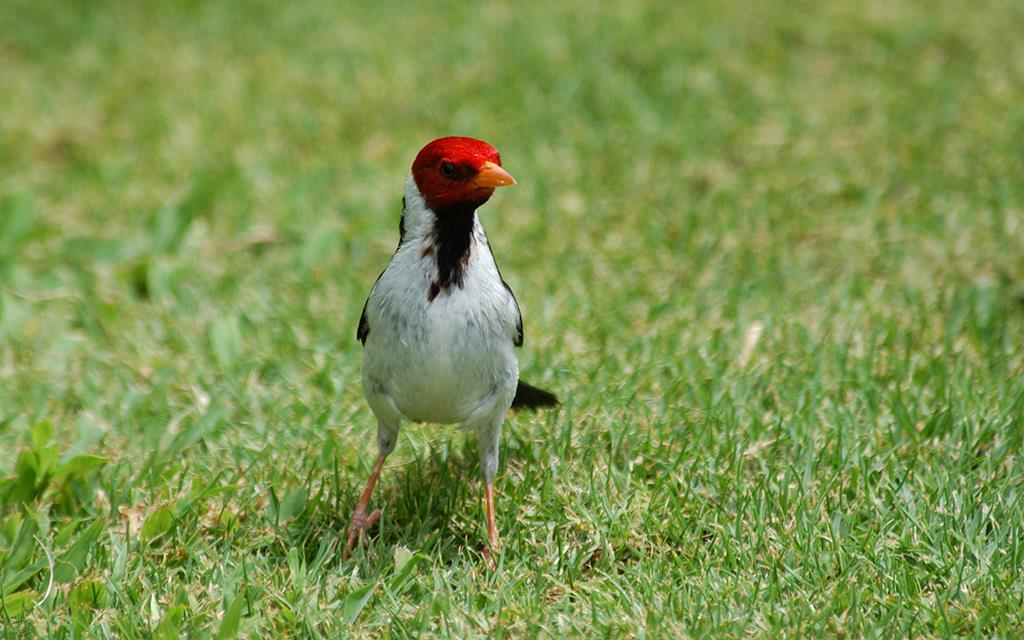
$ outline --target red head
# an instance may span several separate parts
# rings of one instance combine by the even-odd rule
[[[466,137],[445,137],[430,142],[418,154],[412,166],[412,175],[419,190],[430,208],[436,212],[454,205],[467,205],[475,208],[487,202],[496,187],[516,184],[515,179],[500,166],[500,157],[497,150],[483,141]]]

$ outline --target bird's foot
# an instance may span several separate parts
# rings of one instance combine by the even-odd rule
[[[492,551],[489,545],[484,547],[483,551],[483,555],[488,569],[493,570],[496,568],[496,564],[495,557],[497,554],[497,550]]]
[[[497,538],[493,538],[486,544],[483,550],[483,555],[489,569],[494,570],[496,567],[496,560],[500,553],[500,544]]]
[[[353,515],[348,531],[348,537],[346,547],[343,553],[343,559],[347,559],[350,552],[356,545],[356,543],[364,540],[366,536],[367,531],[378,522],[381,514],[379,509],[367,514],[364,508],[359,508]]]

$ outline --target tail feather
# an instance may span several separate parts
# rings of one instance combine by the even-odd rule
[[[544,407],[556,406],[560,403],[558,399],[554,394],[530,385],[520,380],[518,383],[516,391],[511,407],[514,409],[534,409]]]

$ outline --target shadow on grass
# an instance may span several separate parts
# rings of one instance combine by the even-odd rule
[[[392,548],[398,545],[425,552],[446,564],[451,564],[465,558],[466,552],[481,554],[486,539],[483,500],[483,484],[480,474],[475,438],[453,439],[432,447],[427,455],[418,457],[398,467],[385,467],[369,508],[382,510],[381,522],[368,534],[366,543],[355,554],[383,554],[390,560]],[[366,478],[349,478],[348,497],[343,500],[333,518],[342,531],[347,531],[349,520]],[[523,450],[523,443],[517,438],[509,438],[502,450],[504,459],[514,461],[531,458],[531,452]],[[500,472],[497,482],[499,521],[502,513],[500,502],[502,481]]]
[[[448,440],[440,439],[426,453],[403,464],[385,467],[370,503],[370,509],[382,509],[381,519],[346,561],[341,560],[350,519],[368,476],[369,468],[356,472],[335,472],[318,464],[310,468],[307,476],[310,489],[320,484],[321,492],[310,491],[309,502],[298,516],[274,528],[273,541],[260,546],[261,552],[284,564],[291,549],[297,549],[311,566],[351,572],[352,562],[362,565],[364,577],[387,572],[393,561],[393,550],[399,546],[428,555],[439,565],[447,566],[480,562],[486,539],[482,484],[474,438],[453,436]],[[503,449],[504,458],[517,464],[534,456],[532,441],[509,437]],[[511,506],[502,506],[502,496],[517,493],[511,486],[502,492],[502,484],[514,481],[501,470],[497,482],[499,527],[503,514],[511,513]],[[243,539],[254,531],[238,534]]]

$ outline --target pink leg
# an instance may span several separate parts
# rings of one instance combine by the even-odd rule
[[[343,559],[347,559],[351,549],[355,547],[356,543],[364,538],[366,531],[378,521],[380,516],[380,510],[376,510],[367,515],[366,510],[373,490],[377,482],[386,458],[386,454],[378,457],[367,484],[358,502],[349,527],[347,545],[343,552]]]
[[[493,555],[498,552],[500,545],[495,520],[493,482],[487,482],[485,488],[485,507],[487,522],[487,531],[488,543],[484,550],[484,554],[487,559],[489,565],[493,568],[494,564]]]

